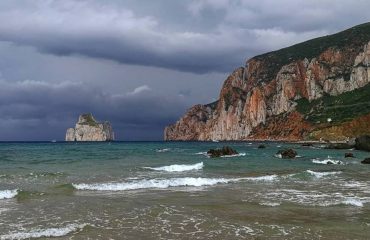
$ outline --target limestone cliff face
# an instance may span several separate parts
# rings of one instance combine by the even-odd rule
[[[226,79],[220,93],[219,100],[211,105],[197,105],[191,108],[179,121],[165,129],[164,136],[165,140],[237,140],[256,139],[297,140],[322,137],[318,132],[327,133],[321,129],[336,129],[332,126],[340,126],[353,119],[370,112],[369,103],[365,101],[370,95],[370,90],[361,90],[362,98],[357,102],[353,102],[348,94],[354,95],[370,83],[370,24],[364,24],[334,35],[313,40],[274,52],[255,57],[247,61],[246,66],[238,68]],[[351,116],[343,115],[343,111],[351,110],[353,104],[362,105]],[[351,136],[350,131],[343,131],[336,138]],[[334,118],[329,126],[326,122],[327,118]]]
[[[98,123],[90,113],[86,114],[79,115],[79,119],[75,126],[75,128],[71,128],[67,129],[65,141],[69,141],[114,141],[114,133],[111,126],[109,122]]]

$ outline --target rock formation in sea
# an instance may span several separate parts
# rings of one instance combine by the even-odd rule
[[[97,122],[91,113],[87,113],[79,116],[78,122],[76,123],[75,128],[71,128],[67,129],[65,141],[69,141],[114,141],[114,133],[111,124],[107,121],[101,123]]]
[[[254,57],[247,61],[245,67],[240,67],[230,74],[224,83],[217,101],[206,105],[196,105],[189,109],[185,115],[174,124],[166,127],[164,133],[165,140],[307,140],[345,140],[363,134],[370,134],[370,23],[365,23],[336,34],[315,39],[286,48]]]

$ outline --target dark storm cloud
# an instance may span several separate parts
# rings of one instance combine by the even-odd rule
[[[72,127],[81,113],[92,112],[98,119],[111,121],[119,139],[130,140],[161,140],[164,126],[177,120],[187,108],[196,103],[207,103],[216,100],[221,85],[227,74],[243,64],[245,60],[258,54],[283,47],[315,37],[335,32],[368,21],[369,0],[348,1],[340,0],[257,0],[186,0],[182,1],[164,0],[148,1],[126,0],[46,0],[1,0],[0,5],[0,74],[0,122],[0,140],[40,140],[63,139],[66,128]]]
[[[98,119],[103,120],[109,119],[117,131],[117,137],[120,139],[158,139],[158,134],[162,135],[164,126],[173,121],[186,109],[185,102],[182,97],[174,95],[163,96],[159,96],[151,92],[150,87],[145,85],[137,87],[133,91],[118,95],[108,94],[96,89],[90,88],[79,83],[66,82],[55,84],[50,84],[45,82],[31,81],[26,81],[11,83],[4,81],[0,81],[0,128],[3,129],[0,140],[10,139],[12,138],[17,139],[17,134],[27,135],[35,129],[42,131],[38,135],[38,140],[47,140],[55,138],[63,139],[66,127],[74,127],[76,120],[82,109],[86,112],[92,112]],[[141,131],[150,128],[145,137],[142,131],[141,135],[137,135],[133,137],[130,131]],[[6,136],[7,130],[12,130],[11,136]],[[153,137],[149,134],[151,130]]]
[[[269,50],[281,47],[316,36],[341,29],[367,20],[366,10],[370,5],[368,1],[301,1],[284,0],[280,1],[266,0],[257,1],[235,0],[212,0],[180,1],[176,4],[172,1],[155,1],[155,8],[153,2],[113,1],[41,1],[34,1],[5,1],[0,12],[0,39],[20,44],[31,45],[44,52],[59,55],[82,55],[87,57],[108,59],[122,63],[147,66],[152,66],[199,73],[215,71],[225,72],[243,63],[244,58]],[[172,13],[167,15],[165,10]]]

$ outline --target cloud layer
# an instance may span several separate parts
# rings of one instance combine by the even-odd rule
[[[173,117],[180,115],[186,108],[184,98],[175,95],[159,96],[151,93],[149,86],[141,86],[137,88],[132,92],[116,95],[105,93],[98,89],[88,88],[81,83],[63,82],[54,84],[36,81],[26,81],[11,83],[1,80],[0,85],[0,129],[4,129],[1,135],[6,135],[7,129],[12,129],[17,128],[23,131],[16,133],[25,136],[30,136],[31,140],[33,134],[37,134],[34,130],[40,131],[38,135],[45,136],[47,140],[54,135],[44,134],[50,131],[55,132],[56,130],[64,132],[67,127],[73,127],[82,108],[85,112],[93,112],[96,117],[101,120],[109,119],[112,123],[114,128],[117,132],[117,138],[122,139],[124,135],[126,140],[133,139],[157,139],[159,134],[162,134],[164,126],[168,123],[177,120]],[[146,136],[142,135],[137,135],[139,130],[146,130]],[[11,138],[18,139],[13,131],[13,137],[9,136]],[[135,132],[136,136],[131,136],[130,131]],[[59,135],[58,139],[64,137]]]
[[[361,23],[369,21],[368,12],[370,1],[320,0],[307,1],[303,0],[186,0],[182,1],[162,0],[150,1],[124,0],[120,1],[114,0],[101,1],[97,0],[1,0],[0,5],[0,55],[0,105],[0,140],[49,140],[53,138],[62,139],[66,128],[72,126],[81,112],[92,112],[98,119],[111,121],[119,139],[130,140],[161,140],[164,126],[176,120],[194,103],[206,103],[216,99],[223,80],[232,70],[244,64],[245,60],[258,54],[283,47],[318,36],[336,32]]]
[[[156,15],[144,15],[138,9],[143,3],[138,4],[130,9],[124,4],[117,5],[117,1],[76,1],[70,0],[58,1],[26,0],[21,2],[5,3],[0,14],[0,40],[34,46],[40,51],[57,55],[69,55],[73,54],[116,61],[121,63],[165,68],[200,73],[215,71],[225,72],[236,66],[243,64],[244,59],[255,54],[289,45],[293,43],[341,29],[368,19],[366,11],[361,10],[370,8],[370,1],[321,1],[285,0],[281,1],[267,0],[256,1],[236,0],[207,0],[185,1],[185,17],[196,20],[184,19],[173,27],[168,27],[166,16]],[[168,2],[158,1],[162,8],[167,8]],[[193,30],[191,24],[198,24]]]

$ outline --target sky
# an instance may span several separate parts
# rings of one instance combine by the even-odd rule
[[[162,140],[164,127],[175,122],[194,104],[205,104],[217,100],[223,81],[234,69],[245,65],[245,61],[253,56],[292,45],[312,38],[330,34],[369,21],[370,0],[341,0],[139,0],[0,0],[0,141],[63,140],[67,127],[74,127],[80,113],[92,112],[97,120],[107,120],[111,122],[118,140],[134,141],[145,140]]]

